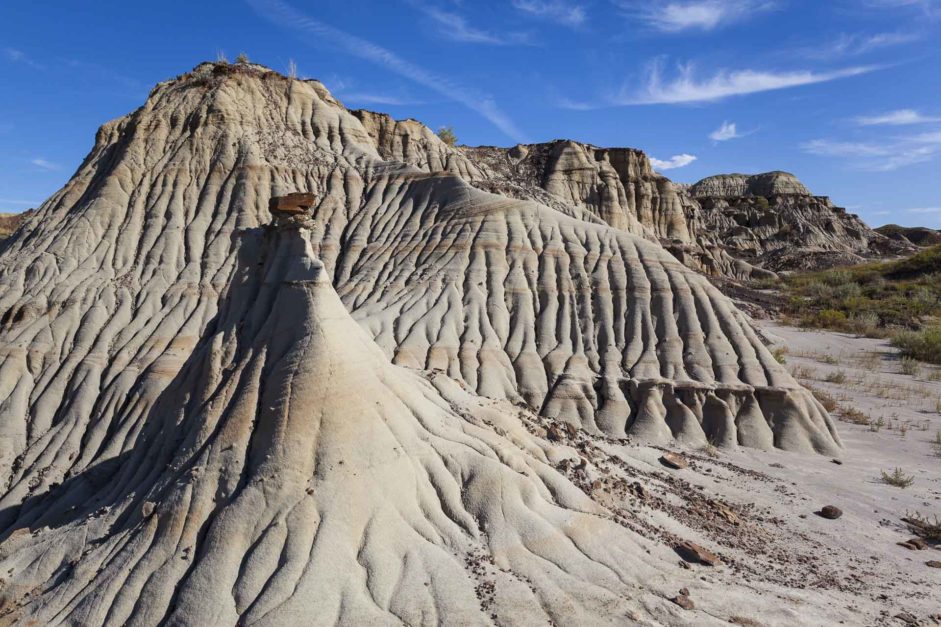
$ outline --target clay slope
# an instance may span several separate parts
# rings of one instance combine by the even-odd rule
[[[420,375],[392,366],[342,306],[302,229],[289,225],[262,235],[245,233],[244,279],[230,291],[199,345],[146,415],[139,437],[93,479],[73,476],[46,498],[26,502],[19,520],[39,533],[15,534],[0,546],[0,567],[15,574],[6,591],[10,619],[45,624],[299,624],[315,618],[321,624],[490,624],[490,613],[508,622],[616,622],[630,609],[626,598],[642,553],[631,536],[550,465],[540,442],[518,427],[505,439],[481,421],[460,416],[457,404],[471,398],[452,383],[444,382],[444,395]],[[478,599],[484,577],[498,590]]]
[[[433,174],[380,156],[368,128],[316,82],[292,80],[256,65],[203,64],[190,73],[158,85],[138,111],[102,127],[92,151],[77,172],[1,250],[0,271],[0,525],[9,612],[44,622],[196,621],[298,622],[311,607],[350,622],[371,618],[420,622],[446,607],[473,622],[480,618],[454,557],[483,541],[499,566],[531,579],[532,595],[499,611],[504,616],[541,611],[554,619],[615,615],[637,553],[625,538],[584,523],[589,537],[574,536],[594,507],[544,468],[540,444],[509,433],[519,420],[484,434],[490,398],[510,417],[509,400],[555,427],[566,422],[588,437],[617,438],[837,453],[840,443],[826,411],[769,355],[745,318],[702,277],[685,268],[657,243],[578,214],[478,190],[454,174]],[[318,195],[309,240],[277,231],[262,237],[270,197],[300,190]],[[355,568],[363,568],[356,591],[324,573]],[[519,555],[501,557],[499,542],[511,537],[528,548]],[[438,571],[444,583],[425,586],[415,572]],[[564,573],[542,574],[529,563],[549,560]],[[574,580],[586,582],[568,598]]]

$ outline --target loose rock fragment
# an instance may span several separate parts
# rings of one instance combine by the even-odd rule
[[[923,550],[928,548],[928,544],[923,538],[915,537],[903,542],[899,542],[898,545],[911,550]]]
[[[705,564],[705,565],[714,566],[721,564],[721,560],[716,554],[693,542],[689,541],[683,541],[674,546],[674,550],[687,562]]]
[[[696,607],[694,603],[689,596],[683,594],[679,594],[671,600],[676,604],[685,610],[692,610]]]
[[[840,518],[843,514],[842,510],[836,506],[830,505],[822,507],[819,513],[820,516],[827,519],[834,520]]]
[[[660,462],[666,466],[675,469],[684,469],[689,466],[689,462],[683,455],[672,452],[665,452],[660,458]]]

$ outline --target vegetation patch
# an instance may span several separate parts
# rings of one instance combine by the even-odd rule
[[[906,475],[901,468],[896,468],[891,472],[881,471],[881,478],[884,483],[901,488],[906,488],[912,485],[914,481],[914,477],[911,475]]]
[[[774,286],[784,297],[783,313],[787,319],[803,327],[830,329],[872,337],[890,338],[907,358],[941,364],[941,244],[902,260],[870,263],[856,266],[789,275],[778,280]],[[769,288],[766,282],[760,287]]]

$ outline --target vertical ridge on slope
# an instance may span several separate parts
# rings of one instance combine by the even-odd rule
[[[543,616],[557,622],[617,623],[629,607],[637,571],[649,570],[635,539],[549,465],[542,443],[520,431],[514,446],[481,421],[461,417],[427,380],[391,365],[340,303],[302,230],[291,224],[270,232],[256,249],[263,266],[233,289],[206,337],[155,406],[135,447],[110,467],[99,488],[80,475],[59,491],[74,498],[42,500],[20,514],[37,533],[11,535],[0,547],[0,569],[13,574],[12,617],[20,621],[93,624],[295,624],[312,616],[339,624],[491,623],[489,613],[517,623]],[[484,607],[478,597],[479,585],[468,559],[500,585]],[[450,398],[464,394],[448,382]]]
[[[656,438],[687,437],[678,427],[689,409],[700,423],[725,420],[726,410],[706,397],[711,392],[747,423],[759,412],[773,433],[806,434],[773,438],[773,445],[833,453],[840,444],[825,413],[772,359],[733,307],[703,280],[674,263],[660,247],[602,224],[570,218],[543,205],[479,192],[458,178],[426,173],[379,156],[366,128],[316,82],[292,80],[261,68],[203,64],[188,74],[157,86],[141,109],[101,128],[92,151],[67,185],[44,204],[24,229],[3,245],[0,280],[0,516],[73,475],[132,449],[156,400],[194,352],[230,283],[242,280],[237,259],[243,245],[240,233],[267,221],[269,197],[302,189],[319,195],[312,245],[345,305],[391,359],[404,365],[443,370],[481,394],[525,402],[562,420],[614,435],[637,433],[657,414]],[[671,317],[687,320],[676,330]]]

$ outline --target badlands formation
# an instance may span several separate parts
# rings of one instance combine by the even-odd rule
[[[771,230],[763,197],[774,206],[793,207],[810,194],[788,174],[708,179],[687,190],[654,173],[642,152],[565,142],[509,148],[449,148],[422,124],[344,108],[319,82],[290,79],[257,65],[208,63],[154,88],[143,107],[100,128],[93,149],[68,184],[44,203],[0,249],[0,623],[100,625],[483,624],[825,624],[877,620],[896,606],[869,593],[886,582],[868,566],[847,575],[788,504],[789,484],[746,466],[775,462],[825,468],[845,453],[833,419],[772,355],[751,322],[697,270],[728,277],[761,276],[765,253],[786,246],[758,244],[746,233],[729,249],[716,229]],[[831,211],[813,246],[862,254],[878,236],[842,212]],[[314,198],[292,212],[289,195],[300,191]],[[817,233],[817,214],[795,227]]]

